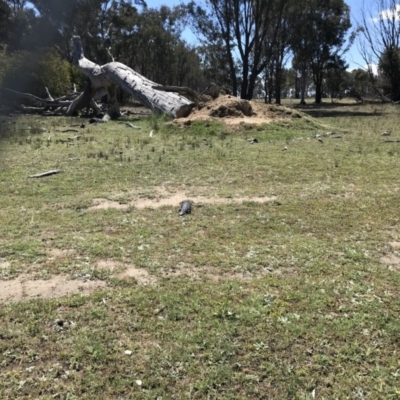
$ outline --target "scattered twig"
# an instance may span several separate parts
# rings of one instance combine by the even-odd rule
[[[29,112],[36,113],[42,112],[46,110],[46,107],[38,107],[26,106],[21,104],[21,105],[17,106],[24,111],[24,112],[29,113]]]
[[[140,127],[132,124],[128,122],[127,121],[126,126],[134,129],[141,129]]]
[[[28,176],[28,178],[39,178],[48,176],[60,173],[61,172],[63,172],[60,170],[50,170],[45,172],[33,175]]]
[[[387,139],[389,140],[384,140],[381,142],[386,143],[399,143],[400,141],[400,139]]]
[[[110,47],[106,49],[109,56],[112,62],[116,61],[115,60],[113,56],[110,51],[111,47]]]
[[[20,97],[32,100],[37,102],[43,105],[52,106],[52,107],[57,106],[61,106],[61,107],[70,105],[71,101],[56,101],[58,100],[53,101],[41,98],[33,95],[29,93],[24,93],[20,92],[7,88],[5,88],[5,90],[13,93],[19,96]]]
[[[79,130],[73,129],[68,129],[64,130],[56,130],[56,131],[61,133],[74,132],[79,132]]]
[[[50,93],[47,87],[45,87],[45,90],[48,97],[47,96],[47,100],[52,101],[54,101],[54,99]]]

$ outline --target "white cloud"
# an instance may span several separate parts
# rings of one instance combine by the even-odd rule
[[[368,65],[363,65],[365,66],[361,67],[367,71],[370,69],[372,71],[373,75],[378,75],[378,66],[375,64],[366,64]]]
[[[361,67],[357,67],[349,68],[348,71],[351,72],[354,70],[359,69],[364,69],[366,72],[370,68],[373,74],[374,75],[378,75],[378,66],[375,64],[367,64]]]
[[[399,21],[400,19],[400,4],[397,4],[395,8],[393,9],[388,9],[384,10],[380,13],[379,17],[380,18],[376,17],[371,20],[375,23],[379,22],[381,20],[392,20],[393,18],[397,21]]]

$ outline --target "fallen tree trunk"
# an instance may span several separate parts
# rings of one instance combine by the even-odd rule
[[[96,64],[84,57],[81,39],[78,35],[73,37],[74,59],[75,65],[90,79],[91,85],[91,98],[95,95],[97,91],[106,88],[109,96],[111,116],[116,117],[120,116],[119,106],[116,97],[116,87],[118,86],[123,90],[138,100],[145,106],[155,111],[167,114],[175,118],[184,117],[188,116],[195,104],[183,96],[176,93],[164,93],[153,88],[159,85],[144,77],[127,66],[118,62],[113,62],[100,66]],[[72,108],[69,112],[76,111]]]
[[[165,113],[175,118],[179,118],[188,116],[194,107],[194,103],[186,98],[175,93],[167,93],[154,89],[157,84],[145,78],[130,68],[121,63],[115,62],[105,64],[102,68],[108,79],[116,84],[122,89],[142,103],[145,106],[153,110],[161,113]]]
[[[59,115],[60,112],[68,116],[75,115],[80,111],[86,109],[87,114],[89,109],[93,110],[96,115],[102,111],[94,100],[107,94],[109,106],[108,112],[112,119],[118,118],[121,114],[115,91],[119,87],[140,102],[146,107],[154,111],[167,114],[174,118],[187,117],[195,106],[196,96],[188,89],[172,91],[146,78],[125,65],[114,61],[101,66],[87,59],[84,55],[80,36],[73,36],[73,61],[76,66],[88,79],[87,85],[82,93],[76,92],[76,86],[70,95],[54,98],[46,88],[47,98],[43,99],[28,93],[22,93],[7,89],[20,97],[28,99],[45,107],[44,115]],[[188,95],[187,97],[181,96],[178,92]]]

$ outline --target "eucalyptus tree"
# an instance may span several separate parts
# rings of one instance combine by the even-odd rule
[[[347,43],[347,36],[348,32],[351,27],[350,16],[350,7],[342,0],[307,0],[297,5],[298,9],[297,16],[294,22],[294,34],[291,40],[291,46],[297,66],[300,68],[302,76],[306,74],[309,69],[312,73],[315,86],[315,102],[320,103],[322,99],[322,88],[327,68],[332,59],[336,59],[342,57],[355,36],[351,35],[349,43]]]
[[[0,44],[6,45],[8,52],[26,49],[30,47],[29,39],[32,37],[32,29],[35,24],[35,13],[26,6],[27,0],[0,0]]]
[[[358,68],[351,71],[352,72],[347,72],[347,80],[346,78],[347,87],[349,90],[354,92],[359,93],[362,98],[371,97],[369,98],[376,96],[376,90],[374,90],[375,81],[371,82],[370,75],[366,69],[362,68]],[[374,78],[376,79],[376,75]]]
[[[218,40],[213,43],[199,45],[196,47],[196,51],[199,56],[200,60],[203,78],[204,82],[202,86],[205,88],[211,82],[215,83],[221,87],[228,88],[231,92],[231,74],[229,61],[225,52],[222,40]],[[239,71],[237,67],[235,71],[235,77]]]
[[[295,20],[297,17],[297,8],[294,1],[290,1],[285,7],[275,36],[268,36],[264,44],[265,52],[264,56],[267,63],[265,67],[264,81],[266,97],[266,102],[271,102],[274,94],[275,98],[275,103],[280,104],[281,102],[281,96],[284,74],[284,66],[287,61],[290,54],[290,43],[292,36],[297,34],[294,30],[295,24]],[[269,42],[270,37],[275,38],[274,43]]]
[[[237,95],[240,81],[240,97],[246,99],[252,99],[257,79],[269,61],[266,55],[266,45],[270,50],[275,47],[285,7],[289,4],[290,0],[206,0],[206,8],[199,7],[193,2],[187,6],[192,17],[192,24],[201,37],[206,43],[211,44],[219,40],[223,41],[223,50],[228,60],[233,93]],[[240,76],[236,75],[238,66],[240,70]]]
[[[195,48],[181,39],[181,33],[185,26],[185,10],[181,7],[172,7],[148,8],[144,0],[127,1],[121,0],[32,0],[28,2],[21,0],[0,0],[0,21],[14,20],[10,16],[23,15],[29,23],[23,35],[19,36],[14,47],[10,46],[11,41],[10,37],[11,27],[4,30],[0,26],[0,44],[4,43],[12,50],[24,49],[21,43],[32,52],[39,54],[50,54],[52,58],[55,53],[41,52],[39,48],[46,47],[56,49],[59,55],[65,59],[71,58],[70,44],[72,36],[77,35],[82,38],[83,53],[101,65],[113,61],[118,61],[131,67],[149,79],[162,85],[183,86],[191,86],[197,89],[204,85],[201,67],[201,59]],[[72,80],[83,85],[84,82],[77,69],[71,68]],[[5,65],[0,66],[0,75],[4,76]],[[15,70],[27,70],[25,63]],[[13,57],[16,64],[22,57]],[[25,76],[32,76],[26,72]]]
[[[9,36],[9,23],[11,15],[11,10],[7,3],[5,1],[1,0],[0,1],[0,44],[5,45],[8,40]]]
[[[384,97],[396,102],[400,100],[400,48],[389,48],[384,51],[381,55],[379,59],[378,70],[379,75],[377,80],[374,76],[374,82],[379,82],[380,87],[383,93]]]
[[[364,2],[358,29],[360,33],[358,43],[360,52],[367,66],[371,82],[376,86],[377,79],[374,75],[373,65],[379,65],[379,71],[382,76],[383,84],[381,88],[384,95],[395,101],[400,101],[400,62],[399,58],[400,40],[400,6],[398,0],[368,0],[368,8]]]
[[[181,39],[181,35],[184,28],[185,12],[180,6],[172,7],[163,6],[159,8],[144,8],[140,10],[125,2],[119,7],[112,20],[113,26],[111,30],[113,37],[112,44],[113,54],[117,60],[130,66],[143,75],[150,79],[163,85],[184,86],[198,85],[197,77],[201,74],[199,70],[200,58],[193,47]]]
[[[14,11],[30,17],[28,38],[23,42],[28,50],[48,46],[57,46],[60,52],[66,57],[71,51],[70,45],[71,37],[75,34],[81,35],[84,39],[85,51],[89,56],[99,58],[103,61],[109,56],[107,50],[111,41],[110,32],[112,15],[121,4],[126,2],[122,0],[70,0],[66,1],[56,0],[1,0],[7,2]],[[146,8],[146,3],[142,0],[134,0],[133,3]]]
[[[343,89],[346,87],[347,81],[347,71],[346,71],[349,66],[341,57],[332,57],[332,59],[327,63],[325,75],[325,89],[327,93],[332,100],[342,96]]]

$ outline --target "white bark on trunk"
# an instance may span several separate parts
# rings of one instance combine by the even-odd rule
[[[151,109],[162,113],[166,113],[175,118],[185,117],[189,115],[194,105],[194,103],[176,93],[172,93],[155,90],[153,87],[158,85],[144,77],[127,66],[118,62],[113,62],[100,66],[85,58],[80,37],[73,37],[74,59],[75,65],[91,80],[91,96],[93,97],[98,90],[107,89],[111,106],[110,114],[116,116],[120,116],[119,106],[116,97],[116,87],[118,86],[123,90],[138,100],[145,106]],[[69,112],[74,111],[70,109]]]

